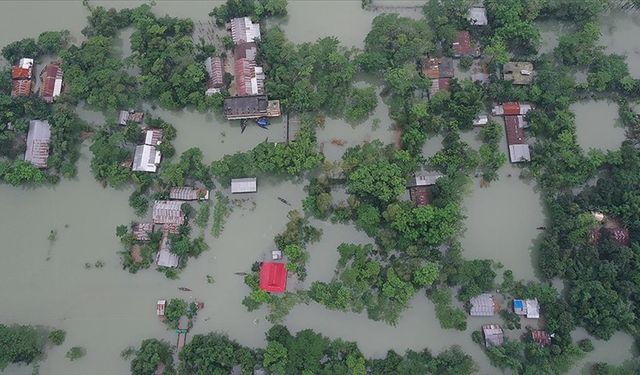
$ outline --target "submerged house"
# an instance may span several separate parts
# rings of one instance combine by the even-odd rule
[[[262,262],[259,274],[259,288],[262,290],[273,293],[284,293],[286,289],[287,276],[286,263],[270,262]]]
[[[251,178],[240,178],[231,180],[231,194],[236,194],[257,193],[257,178],[253,177]]]
[[[30,58],[21,58],[18,63],[18,65],[12,67],[11,71],[12,85],[11,96],[27,96],[31,94],[32,84],[32,75],[34,60]]]
[[[51,127],[48,121],[38,120],[33,120],[29,122],[29,126],[26,144],[26,150],[24,160],[29,162],[37,168],[46,168],[49,154],[49,147],[51,136]]]
[[[132,228],[132,232],[135,240],[140,241],[150,241],[150,233],[152,233],[154,228],[154,223],[135,223]]]
[[[494,346],[501,346],[504,342],[504,333],[502,329],[499,325],[495,324],[490,324],[488,325],[482,325],[482,329],[485,340],[485,344],[487,347]]]
[[[524,126],[522,126],[518,116],[505,116],[505,128],[510,161],[513,163],[523,162],[531,160],[530,151],[530,147],[526,142],[526,138],[524,132]]]
[[[51,63],[45,66],[40,76],[41,78],[41,82],[40,95],[45,102],[49,103],[53,103],[56,97],[60,95],[62,91],[63,79],[63,72],[61,68],[60,64]]]
[[[279,100],[268,100],[267,95],[253,95],[249,96],[239,96],[227,98],[224,101],[224,115],[229,120],[256,119],[262,117],[277,117],[281,115],[280,104]]]
[[[156,172],[161,160],[161,155],[160,151],[156,150],[156,146],[144,145],[136,146],[132,168],[133,171],[152,172]]]
[[[527,103],[511,102],[507,102],[495,106],[492,110],[492,116],[523,116],[533,109],[532,105]]]
[[[261,95],[265,93],[264,86],[265,75],[262,67],[256,65],[255,61],[247,59],[239,59],[235,61],[234,70],[234,74],[236,86],[236,92],[237,96]]]
[[[170,248],[171,246],[169,237],[168,232],[164,232],[160,243],[160,247],[158,252],[156,256],[156,265],[162,267],[174,268],[178,267],[179,263],[179,258],[176,254],[172,253]]]
[[[431,203],[431,194],[432,186],[436,184],[437,179],[444,176],[440,173],[436,172],[427,172],[429,173],[416,174],[415,177],[410,180],[408,186],[410,198],[418,207],[427,205]]]
[[[503,79],[507,81],[511,81],[515,85],[529,85],[533,83],[534,73],[533,68],[533,64],[530,62],[509,62],[504,64],[503,71]]]
[[[604,227],[603,229],[607,231],[614,242],[621,246],[630,246],[630,234],[628,228],[617,227]],[[601,232],[600,228],[594,228],[590,233],[589,243],[596,244],[599,242],[601,236]]]
[[[454,64],[452,59],[444,57],[442,58],[424,58],[421,62],[421,70],[424,76],[430,79],[431,85],[429,92],[429,96],[431,97],[440,91],[449,91],[450,85],[450,79],[454,77]]]
[[[124,126],[129,122],[142,123],[144,119],[144,112],[139,112],[131,110],[129,111],[123,110],[119,112],[118,124]]]
[[[192,201],[197,200],[209,200],[209,191],[206,189],[200,189],[193,187],[174,187],[170,189],[169,198],[172,200]]]
[[[477,48],[473,44],[471,40],[471,34],[467,31],[459,31],[456,35],[454,42],[452,43],[453,57],[458,58],[465,56],[470,56],[475,57],[479,55]]]
[[[495,303],[492,295],[488,293],[484,293],[470,299],[470,306],[471,304],[470,313],[471,316],[493,316],[497,310],[497,306]]]
[[[540,317],[539,312],[539,305],[538,300],[534,298],[535,299],[525,299],[527,300],[515,299],[513,301],[513,306],[514,312],[518,315],[525,316],[530,319],[537,319]]]
[[[231,19],[229,27],[231,31],[231,36],[235,46],[242,43],[253,42],[261,39],[260,29],[260,25],[252,22],[250,17],[241,17],[237,18]]]
[[[167,224],[182,225],[185,220],[185,215],[182,210],[181,207],[184,202],[182,201],[166,201],[156,200],[154,204],[152,211],[152,216],[154,224]]]
[[[211,95],[215,93],[219,93],[224,86],[224,66],[223,61],[221,57],[209,57],[204,61],[205,69],[208,74],[207,86],[206,95]]]

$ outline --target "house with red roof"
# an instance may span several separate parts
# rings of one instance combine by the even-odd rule
[[[262,290],[273,293],[284,293],[286,289],[287,277],[286,263],[270,262],[263,262],[260,269],[259,276],[259,288]]]
[[[478,52],[472,43],[470,33],[467,31],[459,31],[456,35],[454,42],[452,43],[453,55],[454,57],[459,58],[465,56],[477,56]]]
[[[40,95],[45,102],[49,103],[53,103],[54,99],[60,95],[62,90],[63,78],[63,73],[61,68],[59,64],[52,63],[47,65],[42,71],[41,76],[42,85],[40,89]]]

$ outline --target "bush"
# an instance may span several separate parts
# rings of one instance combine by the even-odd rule
[[[65,340],[66,336],[66,332],[63,330],[54,330],[49,333],[49,334],[48,338],[51,343],[55,345],[62,345]]]
[[[75,346],[77,347],[72,347],[66,354],[66,356],[69,360],[74,361],[83,357],[86,355],[86,349],[82,347],[79,347]]]
[[[464,56],[460,58],[459,68],[463,71],[468,71],[471,67],[473,63],[473,58],[470,56]]]
[[[578,342],[578,345],[581,350],[585,352],[590,352],[594,350],[594,348],[593,344],[590,339],[583,339]]]

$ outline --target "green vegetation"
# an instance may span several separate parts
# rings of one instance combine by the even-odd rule
[[[170,375],[175,374],[175,370],[173,366],[173,355],[171,346],[168,342],[154,339],[147,339],[142,342],[140,348],[136,351],[130,367],[132,375],[145,375],[154,373],[159,365],[164,365],[164,373]]]
[[[71,361],[74,361],[79,359],[85,356],[86,354],[86,349],[82,347],[74,346],[69,349],[65,356]]]
[[[287,0],[227,0],[225,4],[220,5],[214,8],[208,15],[214,17],[217,25],[222,26],[233,18],[248,16],[256,20],[260,20],[270,16],[279,17],[287,15]]]
[[[66,332],[63,330],[53,330],[49,333],[48,338],[49,342],[50,342],[55,345],[61,345],[64,343],[66,336]]]
[[[2,55],[9,63],[13,64],[17,63],[20,58],[31,58],[36,59],[48,55],[56,55],[68,46],[70,38],[70,34],[67,29],[62,31],[47,31],[40,34],[36,40],[32,38],[27,38],[10,43],[2,48]]]
[[[230,214],[231,210],[230,203],[228,198],[218,191],[215,195],[216,197],[216,203],[214,208],[213,217],[213,223],[211,233],[215,238],[218,238],[222,232],[226,219]]]
[[[210,206],[208,202],[206,202],[201,204],[197,212],[195,220],[196,225],[202,229],[206,228],[207,226],[210,214]]]
[[[0,370],[4,370],[10,363],[20,363],[29,364],[40,360],[44,354],[44,350],[48,339],[48,332],[44,328],[22,325],[7,326],[0,323]]]
[[[498,177],[497,170],[506,163],[507,157],[504,152],[500,148],[500,142],[502,138],[502,127],[498,124],[494,122],[489,122],[488,124],[484,125],[480,132],[480,135],[484,143],[479,150],[479,168],[482,172],[483,181],[489,182],[497,179]]]
[[[361,122],[367,119],[377,106],[377,96],[375,90],[375,88],[370,86],[365,88],[353,88],[348,100],[345,112],[345,118],[348,122],[355,123]]]

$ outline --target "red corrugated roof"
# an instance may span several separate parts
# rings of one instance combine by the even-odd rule
[[[429,78],[434,79],[439,78],[440,74],[440,58],[425,58],[422,62],[422,74]]]
[[[449,92],[450,90],[450,79],[448,78],[442,78],[438,79],[439,86],[439,90],[441,91],[445,91]]]
[[[431,201],[430,187],[426,186],[417,186],[409,188],[410,198],[418,207],[428,205]]]
[[[286,290],[287,274],[285,263],[265,262],[261,264],[260,275],[259,273],[260,279],[259,285],[260,289],[269,292],[278,293],[282,293]]]
[[[517,102],[505,102],[502,106],[504,111],[504,115],[506,116],[510,115],[515,116],[520,115],[520,104]]]
[[[533,330],[532,333],[532,337],[533,341],[544,347],[544,346],[548,346],[551,345],[551,337],[547,332],[540,330]]]
[[[453,44],[453,48],[456,56],[472,55],[473,49],[471,43],[471,39],[470,35],[468,31],[461,31],[457,33],[456,38]]]
[[[15,66],[13,67],[12,68],[12,79],[27,79],[31,78],[31,69],[27,68],[23,68]]]
[[[517,116],[505,116],[505,124],[507,140],[508,145],[526,144],[525,136],[524,131],[519,125],[519,120]]]
[[[14,80],[13,83],[12,87],[11,96],[27,96],[31,94],[32,81],[30,80]]]
[[[41,74],[42,85],[40,94],[45,101],[50,103],[53,102],[53,98],[56,78],[61,78],[60,66],[56,64],[48,64],[45,68]]]

